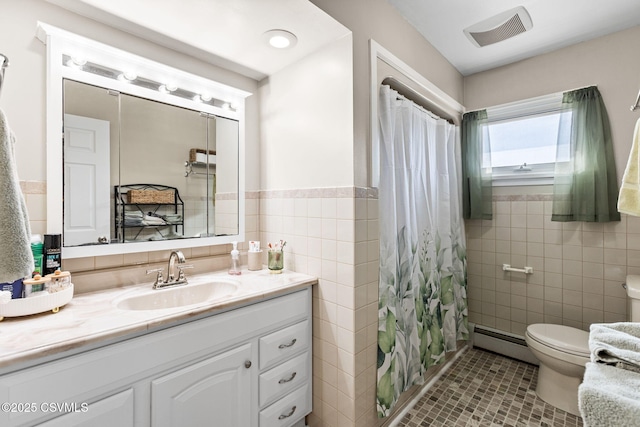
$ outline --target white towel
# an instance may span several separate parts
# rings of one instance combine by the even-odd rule
[[[619,369],[603,364],[587,362],[583,381],[578,390],[579,408],[585,427],[627,427],[638,426],[640,421],[640,374]]]
[[[30,246],[30,228],[27,210],[23,195],[20,189],[14,155],[15,138],[8,125],[5,114],[0,109],[0,256],[0,283],[11,282],[31,275],[34,268],[33,257]]]
[[[589,343],[589,348],[591,352],[591,361],[605,363],[616,367],[634,371],[640,373],[640,323],[630,322],[618,322],[620,323],[600,324],[593,324],[590,326]]]
[[[618,212],[635,216],[640,216],[640,169],[639,165],[640,159],[638,151],[638,146],[640,143],[640,118],[636,123],[633,137],[632,146],[621,184],[618,200]]]
[[[158,225],[166,225],[166,223],[162,218],[149,215],[145,215],[142,222],[145,225],[151,226]]]
[[[9,302],[12,298],[12,293],[8,291],[0,291],[0,304],[5,304]]]

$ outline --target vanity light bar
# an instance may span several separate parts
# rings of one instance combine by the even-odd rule
[[[115,80],[125,81],[130,84],[152,90],[186,99],[193,100],[212,106],[236,111],[235,106],[226,101],[213,98],[207,92],[197,93],[186,90],[178,87],[174,84],[159,82],[138,76],[130,71],[123,71],[115,69],[99,64],[79,59],[65,54],[63,57],[63,65],[89,73],[103,77]]]

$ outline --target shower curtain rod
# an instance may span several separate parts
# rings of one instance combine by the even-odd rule
[[[421,105],[412,100],[397,92],[397,100],[406,100],[410,102],[417,108],[423,111],[424,112],[429,116],[437,120],[442,119],[442,120],[446,120],[433,113]]]
[[[399,93],[399,95],[413,102],[437,119],[442,119],[454,125],[454,118],[440,116],[430,111],[428,105],[433,105],[437,110],[445,111],[422,94],[408,85],[393,77],[388,76],[383,79],[381,84],[386,84]],[[422,102],[417,102],[416,100],[412,99],[401,93],[398,89],[410,93],[419,99]]]

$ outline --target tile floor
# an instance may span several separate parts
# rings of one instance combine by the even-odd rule
[[[538,398],[535,393],[538,367],[480,349],[475,348],[465,352],[400,421],[397,427],[476,426],[512,426],[516,427],[535,426],[561,427],[565,426],[576,427],[583,425],[581,418],[557,409]]]

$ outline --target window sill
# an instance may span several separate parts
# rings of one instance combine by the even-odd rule
[[[547,185],[552,185],[554,181],[553,176],[546,175],[538,175],[528,174],[525,176],[519,175],[512,175],[492,176],[492,187],[517,186],[524,186]]]

